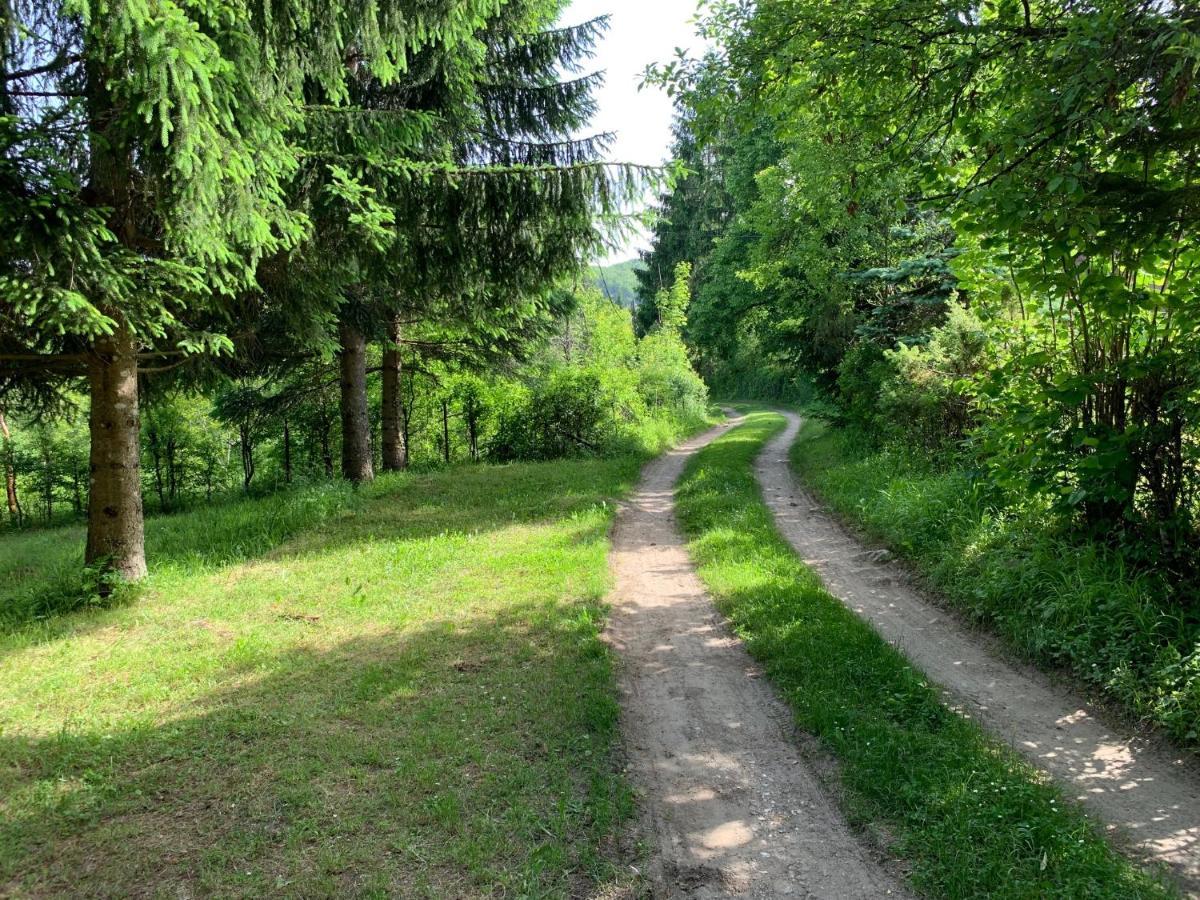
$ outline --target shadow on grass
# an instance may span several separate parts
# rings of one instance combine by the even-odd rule
[[[639,456],[602,460],[581,460],[501,466],[468,466],[418,475],[387,476],[358,492],[340,482],[147,520],[147,555],[151,565],[151,587],[166,577],[193,576],[272,555],[297,556],[317,549],[326,550],[366,540],[408,540],[453,533],[469,534],[519,523],[532,523],[570,516],[624,493],[635,479],[643,461]],[[81,567],[83,531],[78,527],[13,536],[0,541],[0,636],[22,632],[29,639],[50,639],[82,623],[72,614],[136,601],[144,587],[121,589],[110,600],[101,600]]]
[[[143,896],[257,896],[460,895],[491,892],[564,896],[611,878],[614,833],[631,806],[608,753],[617,719],[608,654],[597,638],[594,611],[582,603],[517,605],[498,615],[443,622],[252,661],[228,673],[228,687],[208,695],[178,718],[146,725],[132,721],[112,729],[72,730],[37,738],[8,735],[0,738],[0,895]]]
[[[573,460],[493,466],[473,466],[405,480],[397,489],[384,483],[367,489],[368,502],[356,509],[326,521],[278,548],[271,556],[300,556],[314,550],[325,551],[376,540],[414,540],[445,535],[474,535],[515,525],[528,525],[562,520],[609,503],[630,490],[645,460],[636,456],[603,460]]]

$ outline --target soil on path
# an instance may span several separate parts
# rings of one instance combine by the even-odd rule
[[[686,898],[726,897],[871,898],[905,896],[905,891],[850,830],[798,749],[789,713],[711,603],[694,572],[673,516],[673,489],[688,456],[735,424],[730,423],[712,430],[648,465],[638,490],[617,515],[611,561],[616,579],[608,637],[619,653],[623,733],[631,777],[640,794],[650,852],[649,879],[656,896]]]
[[[1076,798],[1124,844],[1147,860],[1164,864],[1192,896],[1200,896],[1200,779],[1192,762],[1106,725],[1086,703],[1031,668],[1007,661],[990,638],[974,633],[915,589],[902,568],[889,563],[846,531],[795,481],[787,457],[801,423],[800,416],[784,411],[789,427],[765,447],[755,466],[765,499],[774,512],[779,530],[809,566],[816,570],[829,590],[869,623],[947,692],[949,702],[996,734],[1057,780],[1068,795]]]

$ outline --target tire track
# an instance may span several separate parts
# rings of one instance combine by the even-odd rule
[[[900,567],[879,560],[881,556],[848,533],[795,480],[787,458],[802,421],[795,413],[781,411],[789,427],[767,445],[756,463],[756,474],[780,531],[806,563],[820,575],[829,591],[864,619],[947,692],[949,703],[979,722],[1052,777],[1104,825],[1117,841],[1148,862],[1163,864],[1190,896],[1200,896],[1200,777],[1193,762],[1109,727],[1076,695],[1055,686],[1039,671],[1004,660],[987,637],[973,633],[914,588]]]
[[[676,898],[789,897],[832,900],[907,896],[907,892],[854,835],[802,756],[794,738],[791,715],[712,604],[695,573],[674,518],[674,487],[689,456],[738,423],[733,421],[708,432],[647,465],[635,495],[620,510],[614,531],[611,563],[615,578],[608,638],[618,652],[624,741],[632,779],[639,792],[646,838],[651,847],[650,880],[655,896]]]

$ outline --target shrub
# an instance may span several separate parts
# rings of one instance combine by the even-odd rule
[[[883,354],[889,369],[880,386],[880,411],[893,432],[898,431],[928,447],[939,447],[962,439],[974,421],[969,380],[981,367],[988,340],[983,324],[971,312],[956,304],[950,304],[945,323],[933,330],[927,345],[901,346]]]
[[[489,455],[500,461],[527,460],[547,460],[570,456],[601,454],[610,449],[615,437],[614,430],[609,424],[612,396],[606,396],[601,378],[595,372],[583,369],[563,368],[552,373],[547,380],[530,391],[523,402],[512,405],[503,413]]]
[[[676,334],[668,331],[660,331],[649,334],[639,342],[636,374],[638,395],[648,408],[681,417],[702,416],[708,404],[708,388],[691,366],[686,349]]]
[[[837,383],[839,418],[845,421],[866,427],[877,427],[880,423],[878,400],[884,384],[894,371],[886,358],[883,348],[872,342],[861,342],[854,345],[847,353],[840,364]]]
[[[708,390],[692,367],[677,328],[684,315],[685,297],[676,291],[669,326],[660,327],[639,341],[634,334],[630,314],[597,296],[585,294],[559,341],[559,349],[527,385],[509,393],[500,405],[495,433],[487,451],[497,461],[546,460],[569,456],[657,452],[678,434],[706,420]]]

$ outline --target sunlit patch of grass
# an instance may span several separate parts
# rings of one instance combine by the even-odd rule
[[[30,622],[14,614],[0,643],[0,895],[64,895],[87,883],[111,895],[330,896],[571,896],[626,884],[618,843],[632,804],[613,757],[617,712],[609,653],[599,638],[608,579],[606,556],[614,501],[635,481],[642,459],[631,458],[461,469],[389,478],[359,493],[337,487],[152,520],[148,539],[153,575],[130,601],[113,608],[77,609]],[[0,595],[0,606],[35,594],[50,599],[79,552],[74,530],[0,539],[0,572],[22,569],[21,584]]]
[[[900,654],[828,592],[779,535],[752,472],[755,456],[784,423],[777,414],[761,413],[693,457],[677,490],[679,516],[701,576],[717,603],[795,711],[797,722],[835,755],[847,812],[853,822],[889,835],[891,851],[904,860],[914,886],[926,895],[961,898],[1133,898],[1170,896],[1169,890],[1112,850],[1095,828],[1031,767],[940,701],[938,693]]]

